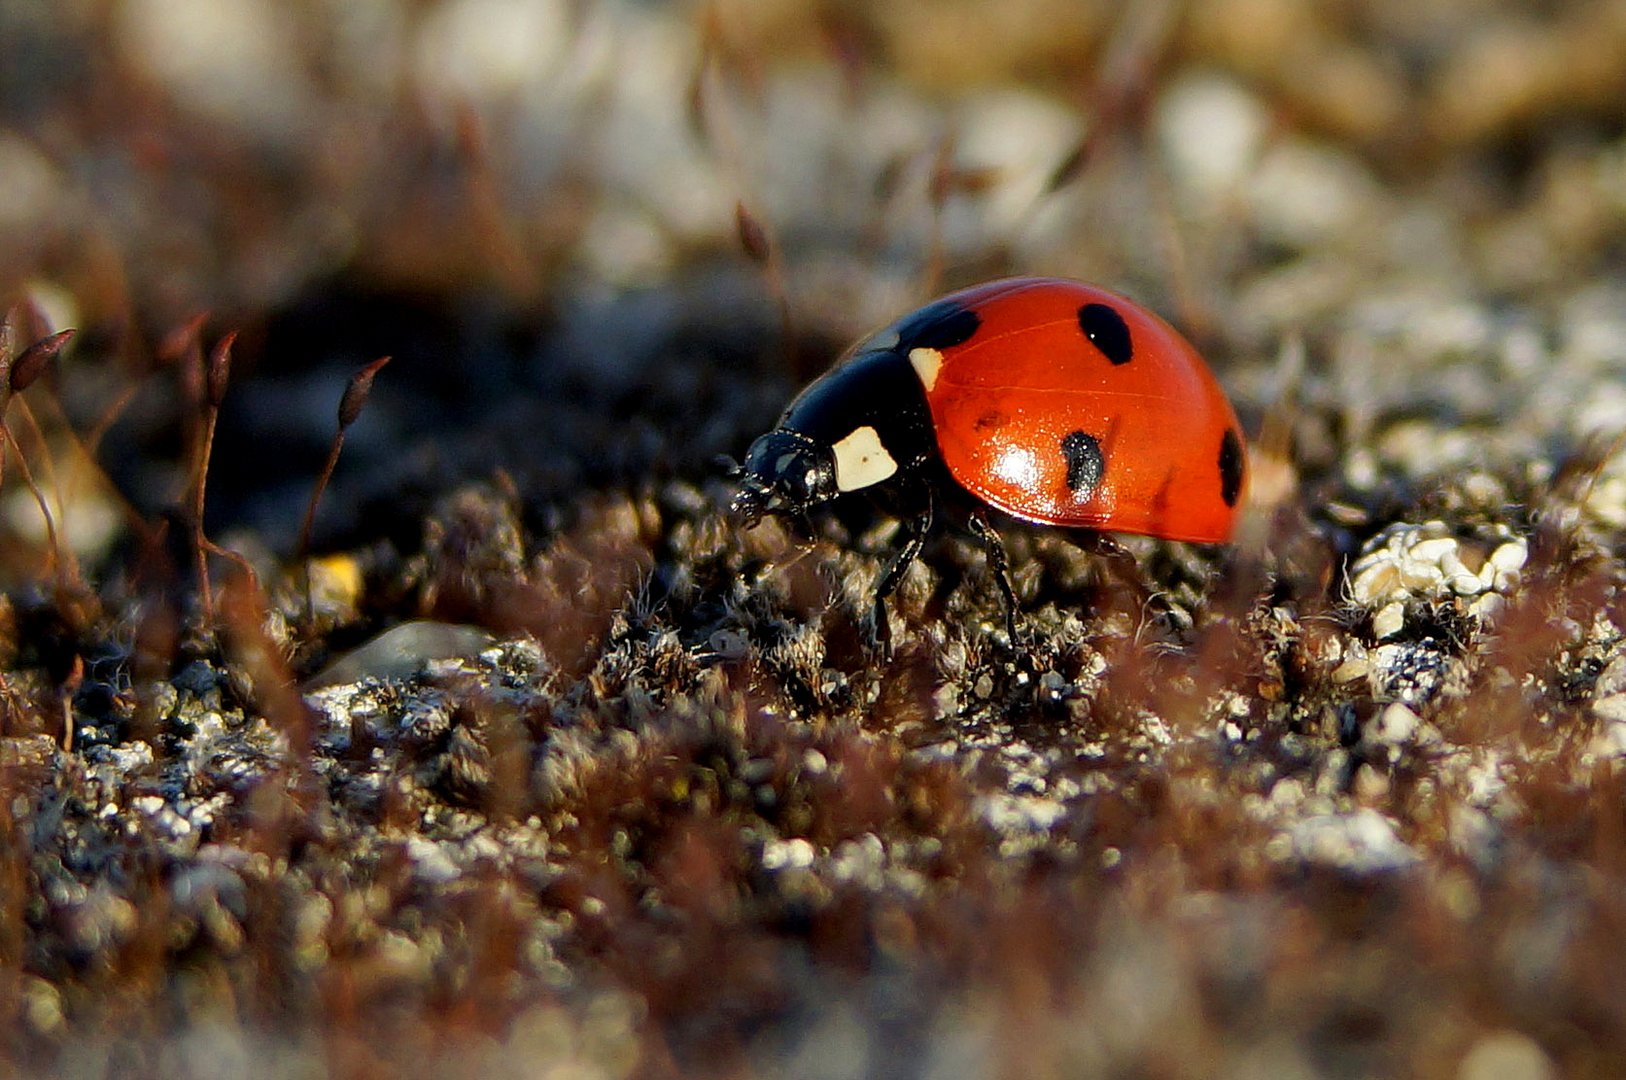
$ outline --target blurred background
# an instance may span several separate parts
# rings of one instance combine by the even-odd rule
[[[0,782],[0,1040],[33,1038],[84,1075],[116,1075],[119,1039],[157,1033],[153,1075],[251,1075],[285,1045],[230,1034],[257,1019],[303,1023],[303,1057],[341,1074],[517,1074],[557,1060],[588,1076],[703,1074],[877,1076],[903,1050],[916,1074],[1175,1075],[1365,1076],[1618,1075],[1626,1051],[1620,948],[1626,625],[1619,574],[1626,491],[1626,5],[1619,0],[694,0],[5,0],[0,5],[0,298],[19,341],[79,329],[39,383],[9,399],[0,519]],[[1047,655],[1036,679],[992,646],[978,552],[946,539],[898,593],[906,661],[878,670],[857,634],[885,530],[831,524],[811,558],[770,527],[742,536],[711,514],[735,457],[848,342],[947,289],[1004,274],[1071,275],[1123,291],[1177,323],[1211,360],[1255,439],[1255,486],[1287,509],[1257,598],[1233,555],[1145,543],[1116,569],[1057,536],[1012,530],[1019,587]],[[221,646],[187,590],[189,517],[209,421],[203,357],[236,334],[209,463],[206,531],[259,569],[266,597],[240,589]],[[351,591],[304,605],[286,570],[352,374],[388,355],[315,520],[313,544]],[[478,622],[535,633],[423,677],[362,643],[408,619]],[[350,648],[385,679],[309,704],[288,684]],[[81,591],[52,551],[42,501],[92,587]],[[147,573],[166,522],[174,574]],[[1483,634],[1481,593],[1515,613]]]
[[[212,473],[209,524],[286,555],[348,374],[373,357],[392,354],[317,522],[318,547],[412,533],[425,504],[451,480],[507,472],[541,514],[586,489],[623,487],[675,472],[699,477],[769,423],[790,391],[859,334],[947,288],[1008,272],[1080,276],[1125,291],[1169,316],[1207,350],[1253,425],[1287,385],[1312,404],[1319,390],[1358,428],[1400,413],[1488,425],[1489,441],[1425,439],[1433,466],[1504,450],[1512,456],[1626,414],[1622,389],[1596,372],[1626,366],[1618,333],[1626,300],[1626,7],[1611,0],[1397,0],[1146,2],[756,0],[648,4],[628,0],[10,0],[0,11],[0,294],[81,333],[52,377],[62,421],[97,436],[101,472],[75,484],[65,530],[86,558],[116,543],[123,499],[150,516],[181,497],[186,388],[164,340],[200,317],[203,344],[239,332]],[[41,537],[33,501],[14,489],[3,522],[16,542]],[[1286,340],[1308,342],[1308,384],[1277,362]],[[1302,432],[1308,466],[1337,452]],[[63,472],[79,450],[51,435]]]

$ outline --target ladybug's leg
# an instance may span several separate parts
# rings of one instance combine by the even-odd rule
[[[934,508],[930,490],[922,486],[918,491],[919,506],[915,513],[903,519],[904,541],[896,552],[876,585],[873,613],[873,644],[884,659],[891,657],[891,630],[885,604],[886,598],[897,588],[910,565],[918,556],[934,521]]]
[[[1001,539],[982,511],[976,510],[969,515],[969,527],[985,548],[990,569],[993,573],[1000,592],[1010,640],[1014,646],[1019,640],[1017,626],[1017,604],[1009,572],[1009,560]]]

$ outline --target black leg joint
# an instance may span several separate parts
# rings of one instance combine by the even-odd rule
[[[994,576],[1000,593],[1008,634],[1013,647],[1018,644],[1017,604],[1009,572],[1009,560],[1001,539],[981,510],[971,512],[969,519],[970,529],[984,547],[990,569]]]
[[[909,567],[918,556],[934,522],[934,508],[929,492],[922,492],[920,508],[914,515],[903,520],[904,539],[876,584],[873,611],[873,640],[884,659],[891,657],[891,632],[885,601],[898,587]]]

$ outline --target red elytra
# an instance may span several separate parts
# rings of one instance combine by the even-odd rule
[[[966,289],[944,299],[979,315],[980,325],[966,341],[940,348],[941,361],[925,390],[941,457],[952,477],[969,492],[1015,517],[1049,525],[1078,526],[1198,542],[1225,542],[1233,532],[1246,474],[1240,427],[1230,402],[1205,362],[1179,333],[1149,310],[1098,286],[1055,279],[1013,279]]]

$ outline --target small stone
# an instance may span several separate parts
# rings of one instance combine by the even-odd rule
[[[1362,652],[1348,657],[1333,670],[1331,677],[1334,682],[1342,684],[1356,681],[1367,677],[1371,670],[1371,663],[1367,656]]]
[[[1374,742],[1382,745],[1396,746],[1412,741],[1421,722],[1418,714],[1402,702],[1393,702],[1381,711],[1369,730],[1369,738]]]
[[[1040,678],[1038,691],[1041,699],[1050,704],[1056,704],[1062,702],[1067,697],[1071,687],[1067,679],[1059,673],[1052,670],[1044,673]]]
[[[1351,584],[1351,596],[1356,602],[1365,606],[1375,606],[1401,590],[1399,566],[1391,559],[1387,558],[1360,568],[1357,563],[1358,571]]]
[[[1386,605],[1373,616],[1372,623],[1374,635],[1380,640],[1389,638],[1400,632],[1404,625],[1404,605],[1398,601]]]
[[[1517,573],[1524,567],[1528,559],[1528,546],[1526,540],[1520,539],[1505,543],[1497,547],[1488,558],[1487,562],[1501,571]]]
[[[1450,536],[1419,541],[1410,547],[1408,554],[1411,559],[1421,562],[1430,562],[1441,566],[1446,557],[1457,554],[1458,542]]]
[[[371,678],[385,680],[409,678],[419,673],[431,661],[473,656],[493,644],[493,636],[478,627],[424,620],[399,624],[343,655],[308,681],[304,688],[307,692]]]
[[[1409,559],[1400,566],[1400,580],[1404,588],[1414,593],[1432,593],[1444,582],[1444,575],[1438,566],[1423,562]]]
[[[1474,596],[1484,591],[1485,587],[1478,576],[1464,570],[1459,572],[1448,574],[1445,584],[1452,592],[1460,596]]]

